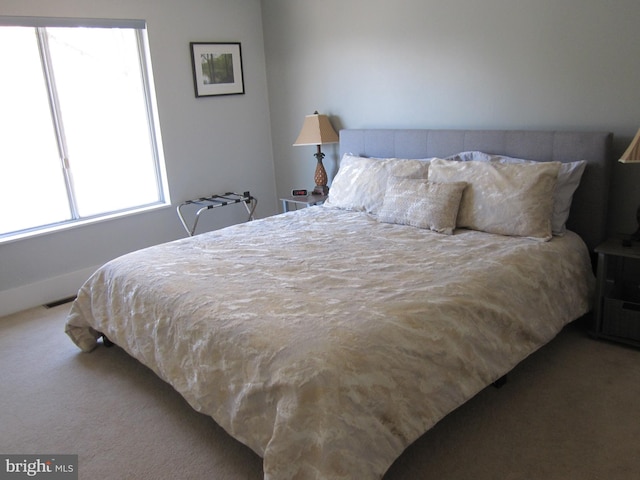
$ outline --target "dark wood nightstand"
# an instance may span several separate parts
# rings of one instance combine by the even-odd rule
[[[624,246],[620,238],[610,238],[595,248],[598,258],[596,299],[594,317],[593,336],[624,343],[635,346],[640,348],[640,243],[634,243],[630,246]]]

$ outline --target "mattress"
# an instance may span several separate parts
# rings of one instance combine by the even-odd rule
[[[403,225],[382,223],[367,213],[315,206],[136,251],[105,264],[82,287],[69,315],[66,331],[82,350],[91,351],[102,333],[173,386],[197,410],[212,417],[224,430],[263,457],[265,479],[379,479],[404,449],[447,414],[499,378],[557,334],[569,322],[589,311],[595,282],[587,248],[579,236],[570,231],[547,242],[459,229],[452,236]]]

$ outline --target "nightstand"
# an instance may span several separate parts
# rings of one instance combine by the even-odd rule
[[[621,238],[610,238],[595,248],[598,258],[596,299],[594,317],[593,333],[595,337],[602,338],[640,347],[640,244],[635,243],[631,246],[623,246]]]
[[[306,196],[293,196],[283,197],[280,199],[282,203],[283,212],[287,212],[291,210],[291,205],[300,205],[306,207],[314,205],[319,205],[325,202],[329,195],[315,195],[311,194]]]

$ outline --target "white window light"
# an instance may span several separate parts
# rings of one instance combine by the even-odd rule
[[[137,20],[89,20],[13,17],[0,17],[0,55],[4,71],[0,78],[0,130],[2,137],[0,144],[0,241],[133,211],[169,203],[146,37],[146,22]]]

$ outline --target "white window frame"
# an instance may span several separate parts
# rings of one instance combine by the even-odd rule
[[[45,36],[40,29],[48,27],[83,27],[114,28],[130,28],[135,30],[146,106],[150,140],[154,161],[159,200],[151,204],[132,207],[91,216],[80,217],[75,204],[72,179],[69,177],[67,168],[63,169],[65,173],[65,184],[70,205],[71,219],[49,225],[39,226],[0,235],[0,244],[7,243],[52,232],[76,228],[83,225],[104,221],[170,206],[170,200],[159,120],[147,33],[146,21],[137,19],[95,19],[77,18],[0,16],[0,27],[30,27],[38,29],[39,42],[46,42]],[[61,133],[56,111],[57,107],[52,107],[52,119],[58,140],[62,161],[66,163],[64,137]],[[47,64],[47,58],[43,58],[45,77],[51,100],[55,104],[58,100],[50,93],[56,91],[51,88],[50,68]]]

